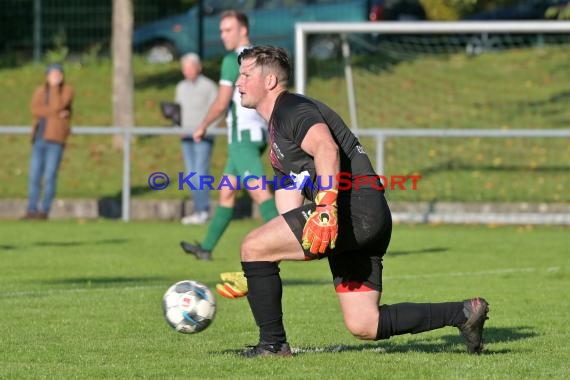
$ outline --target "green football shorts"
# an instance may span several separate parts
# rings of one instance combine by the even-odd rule
[[[228,145],[228,158],[223,173],[224,175],[241,176],[242,178],[248,176],[256,176],[261,178],[265,173],[261,159],[261,157],[267,146],[266,141],[261,142],[249,142],[233,143]]]

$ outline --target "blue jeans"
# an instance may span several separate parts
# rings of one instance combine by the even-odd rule
[[[33,145],[29,170],[28,193],[28,212],[37,212],[39,199],[41,190],[41,181],[43,176],[44,195],[41,207],[41,211],[47,214],[50,210],[56,191],[57,175],[64,149],[63,145],[56,143],[48,142],[38,137]]]
[[[192,190],[192,192],[194,203],[194,211],[197,212],[209,211],[210,205],[210,196],[208,187],[204,185],[204,189],[200,189],[200,182],[199,177],[202,176],[209,175],[210,161],[213,145],[213,137],[205,137],[199,143],[191,139],[182,139],[182,151],[185,165],[186,175],[192,172],[196,173],[190,180],[194,187],[199,190]]]

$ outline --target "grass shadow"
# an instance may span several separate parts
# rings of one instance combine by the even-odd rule
[[[540,114],[562,114],[570,101],[570,91],[562,91],[551,95],[547,98],[539,100],[524,100],[512,102],[475,103],[474,102],[473,107],[491,109],[498,109],[504,112],[514,113],[527,112],[530,110],[534,111]]]
[[[102,286],[109,285],[144,284],[169,281],[169,279],[164,277],[80,277],[76,278],[67,278],[48,280],[42,281],[43,283],[53,285],[98,285]]]
[[[120,219],[122,216],[122,191],[118,191],[115,195],[105,196],[98,199],[98,216],[107,219]],[[237,196],[232,220],[248,219],[253,217],[253,200],[244,192],[240,192]],[[155,191],[147,185],[140,186],[131,186],[131,197],[138,197],[150,192]],[[191,213],[191,206],[188,210],[184,199],[179,199],[180,207],[180,212],[173,217],[180,218]],[[179,180],[176,178],[171,180],[170,187],[175,187],[179,188]],[[184,190],[190,191],[187,185],[183,185]],[[211,193],[215,194],[217,190],[212,190]]]
[[[150,88],[160,89],[165,88],[171,87],[175,84],[179,82],[183,77],[179,69],[177,68],[173,68],[166,71],[163,71],[159,73],[142,76],[137,76],[135,79],[135,90],[142,90]]]
[[[282,279],[282,282],[283,286],[292,286],[323,285],[330,284],[332,287],[332,279],[318,279],[314,280],[296,279]]]
[[[0,245],[0,251],[7,251],[16,250],[17,248],[17,247],[13,245],[3,244],[4,245]]]
[[[528,172],[537,173],[541,172],[554,173],[565,173],[570,170],[570,166],[566,165],[543,165],[531,168],[527,165],[523,164],[519,165],[505,165],[497,166],[481,164],[482,165],[476,165],[461,163],[455,159],[451,159],[440,164],[420,169],[418,172],[422,174],[423,178],[427,177],[428,175],[435,174],[452,170],[473,171],[505,172],[511,173],[512,172]]]
[[[106,239],[94,241],[41,241],[35,242],[32,244],[36,246],[47,247],[70,247],[90,245],[108,245],[123,244],[127,243],[130,239],[120,238],[115,239]]]
[[[484,340],[486,345],[497,343],[513,342],[514,341],[529,339],[533,338],[539,335],[531,326],[518,326],[514,327],[485,327],[484,332]],[[455,343],[462,342],[461,336],[456,335],[446,335],[439,338],[448,343]]]
[[[300,355],[319,353],[363,352],[375,352],[383,354],[388,354],[412,352],[433,353],[441,353],[445,354],[454,353],[466,353],[463,340],[458,334],[430,338],[420,341],[415,341],[407,343],[400,343],[387,341],[349,345],[335,345],[319,347],[318,346],[296,347],[292,348],[294,355]],[[533,338],[539,334],[529,326],[505,327],[494,327],[486,328],[484,336],[486,347],[482,354],[504,354],[514,352],[510,349],[505,349],[493,350],[492,343],[502,343]],[[243,349],[228,349],[221,352],[225,354],[233,354],[238,355]]]
[[[172,68],[158,73],[147,75],[140,75],[135,78],[135,90],[158,89],[162,89],[172,87],[184,78],[178,67],[172,67]],[[214,58],[202,61],[203,66],[202,74],[216,82],[217,82],[220,75],[221,58]],[[174,97],[174,93],[172,93],[172,97]]]
[[[449,251],[449,248],[445,247],[434,247],[430,248],[427,248],[415,250],[390,251],[387,252],[386,255],[392,256],[407,255],[412,254],[433,253],[441,253]]]

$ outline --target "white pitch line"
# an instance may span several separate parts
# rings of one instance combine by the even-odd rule
[[[545,268],[527,267],[525,268],[509,268],[472,272],[447,272],[426,274],[408,275],[383,276],[383,280],[416,279],[424,278],[447,277],[474,276],[492,276],[515,273],[529,273],[543,270],[550,273],[559,271],[561,267],[551,267]],[[0,298],[18,297],[25,296],[36,296],[60,294],[71,293],[79,293],[93,291],[136,291],[145,289],[162,288],[167,289],[166,285],[139,285],[135,286],[115,287],[72,288],[43,290],[32,291],[10,292],[0,292]]]
[[[303,353],[318,353],[329,352],[333,353],[346,351],[351,349],[351,346],[339,345],[340,346],[320,347],[310,347],[290,348],[294,354]],[[364,346],[360,348],[359,347],[359,351],[369,351],[383,353],[387,352],[385,348],[379,347],[368,347]]]

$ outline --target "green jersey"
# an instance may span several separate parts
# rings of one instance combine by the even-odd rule
[[[247,47],[243,47],[235,51],[227,54],[222,61],[221,74],[219,84],[225,86],[231,86],[233,89],[232,101],[230,105],[226,119],[228,130],[228,142],[232,144],[244,142],[259,142],[264,141],[266,134],[267,124],[263,118],[253,109],[249,109],[241,106],[240,99],[240,95],[236,85],[239,75],[239,66],[237,58],[240,52]]]

